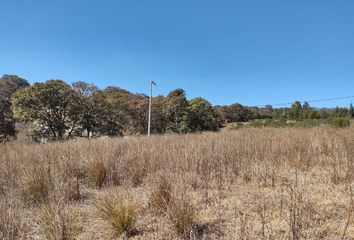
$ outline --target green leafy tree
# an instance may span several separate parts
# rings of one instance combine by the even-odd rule
[[[228,106],[224,109],[225,113],[224,112],[225,117],[228,122],[244,122],[249,121],[252,117],[252,111],[238,103],[236,103],[229,106]]]
[[[336,107],[332,115],[335,117],[342,118],[346,118],[348,116],[348,112],[349,112],[347,108],[337,107]]]
[[[225,106],[221,106],[217,105],[218,106],[213,106],[213,108],[215,112],[218,119],[216,120],[218,120],[218,124],[219,128],[223,127],[223,124],[227,123],[226,122],[225,113],[224,108],[225,110]]]
[[[13,117],[13,113],[11,107],[11,100],[10,102],[11,97],[15,92],[23,89],[29,86],[29,84],[26,80],[15,75],[3,75],[0,79],[0,141],[4,141],[10,138],[10,137],[15,138],[16,136],[16,132],[15,121]]]
[[[149,103],[149,99],[150,98],[146,97],[145,98],[134,101],[130,104],[131,112],[132,113],[131,130],[130,132],[134,134],[143,134],[147,133],[148,123],[148,115]]]
[[[185,95],[185,91],[182,89],[177,89],[175,90],[170,92],[167,97],[168,105],[168,114],[169,124],[168,129],[171,131],[178,133],[186,133],[192,131],[189,127],[189,105]]]
[[[73,90],[77,92],[79,96],[78,101],[80,108],[81,114],[81,118],[79,123],[80,127],[76,130],[76,134],[82,136],[84,135],[88,138],[100,135],[99,134],[98,129],[102,112],[99,108],[100,104],[96,102],[100,101],[94,96],[99,90],[95,85],[86,83],[81,81],[72,83]]]
[[[305,102],[302,107],[302,118],[307,119],[315,119],[320,118],[319,112],[314,109],[315,108],[310,107],[309,103],[307,102]]]
[[[289,118],[292,119],[301,119],[303,116],[303,109],[302,105],[299,101],[295,101],[292,105],[290,111],[288,113]]]
[[[320,118],[320,115],[318,111],[312,108],[310,108],[306,113],[306,118],[309,119],[316,119]]]
[[[123,89],[116,87],[109,87],[101,91],[100,91],[98,95],[95,95],[96,103],[100,104],[99,109],[103,112],[102,115],[103,116],[102,120],[104,124],[100,128],[101,134],[106,134],[110,136],[118,136],[124,134],[130,133],[132,117],[133,115],[132,111],[129,105],[133,101],[140,98],[140,96],[135,95]]]
[[[123,135],[127,128],[128,120],[129,110],[127,105],[119,100],[115,100],[110,98],[104,91],[99,91],[93,95],[93,102],[96,108],[95,119],[97,119],[97,126],[96,131],[101,135],[106,135],[112,137],[119,136]]]
[[[11,109],[11,105],[10,101],[6,99],[0,98],[0,142],[4,142],[10,138],[15,138],[16,136],[15,122],[13,116],[12,110]]]
[[[259,108],[257,107],[246,107],[251,113],[250,119],[256,119],[263,118],[263,115],[262,117],[261,112]]]
[[[319,118],[325,119],[329,117],[330,115],[328,110],[323,108],[319,110],[318,113]]]
[[[49,80],[44,83],[36,83],[29,87],[13,95],[13,102],[16,116],[21,120],[28,120],[34,122],[37,127],[32,136],[36,139],[41,138],[45,138],[51,140],[59,140],[71,138],[76,129],[78,128],[81,117],[81,111],[79,103],[79,95],[67,84],[60,80]]]
[[[72,83],[72,87],[74,91],[75,91],[81,95],[87,97],[91,97],[94,93],[99,91],[98,87],[93,84],[89,84],[85,82],[81,81],[77,81],[77,82]]]
[[[152,114],[152,118],[151,127],[152,133],[162,134],[165,133],[168,125],[168,110],[167,108],[168,102],[166,98],[162,96],[160,96],[153,98]]]
[[[110,87],[108,91],[101,91],[94,85],[80,81],[72,84],[73,89],[79,94],[80,98],[79,105],[80,103],[81,114],[80,127],[77,131],[77,135],[89,137],[96,137],[104,135],[113,136],[119,136],[123,134],[128,122],[128,117],[131,113],[127,103],[123,103],[124,99],[120,95],[124,94],[127,100],[127,96],[132,99],[136,96],[119,88]]]
[[[168,120],[167,105],[167,100],[164,96],[159,96],[152,99],[152,106],[151,129],[151,133],[157,134],[161,134],[166,132],[167,126],[169,122]],[[133,114],[133,126],[134,132],[141,134],[146,134],[148,130],[148,117],[149,103],[149,99],[146,95],[146,97],[140,100],[135,101],[131,106]]]
[[[267,105],[265,106],[263,107],[265,108],[260,108],[258,109],[258,113],[255,118],[261,118],[263,119],[268,118],[272,118],[273,114],[275,114],[275,110],[272,105]]]
[[[200,97],[199,98],[195,98],[189,101],[189,128],[190,128],[192,132],[199,131],[217,131],[219,127],[218,118],[217,114],[214,110],[211,104],[206,100]]]

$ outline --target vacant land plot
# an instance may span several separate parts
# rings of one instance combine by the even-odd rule
[[[12,143],[0,146],[0,239],[208,239],[354,239],[354,205],[353,201],[354,159],[354,128],[340,129],[322,127],[310,129],[244,129],[236,131],[178,136],[133,137],[124,139],[88,140],[83,139],[66,142],[35,145]]]

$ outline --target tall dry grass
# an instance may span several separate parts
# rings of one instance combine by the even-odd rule
[[[128,194],[135,204],[129,206],[129,213],[133,213],[134,237],[141,239],[328,239],[354,239],[352,186],[354,178],[354,128],[338,129],[322,127],[310,129],[247,129],[236,131],[187,135],[173,135],[95,140],[82,139],[41,145],[15,142],[0,146],[0,239],[104,239],[133,237],[122,232],[132,230],[124,228],[126,199],[115,198]],[[112,222],[117,221],[119,230],[114,233],[107,230],[102,221],[102,214],[97,214],[97,203],[110,203],[104,217]],[[111,220],[110,209],[117,214]],[[71,216],[72,212],[78,213],[79,218]],[[51,233],[49,225],[56,226]],[[120,193],[112,195],[112,190]]]

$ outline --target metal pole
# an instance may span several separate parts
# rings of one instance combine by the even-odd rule
[[[152,101],[152,91],[153,81],[150,81],[150,95],[149,104],[148,123],[148,136],[150,136],[151,130],[151,117]]]

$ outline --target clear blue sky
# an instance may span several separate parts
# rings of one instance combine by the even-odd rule
[[[119,86],[134,92],[148,93],[148,81],[153,78],[158,84],[155,94],[166,94],[170,90],[180,87],[186,90],[189,98],[203,96],[214,104],[227,104],[238,102],[247,105],[254,105],[292,101],[296,99],[305,100],[354,95],[354,0],[213,0],[80,0],[0,0],[0,74],[17,74],[32,82],[50,79],[62,79],[68,82],[81,80],[95,84],[102,88],[111,85]],[[318,106],[348,105],[353,99],[314,104]]]

